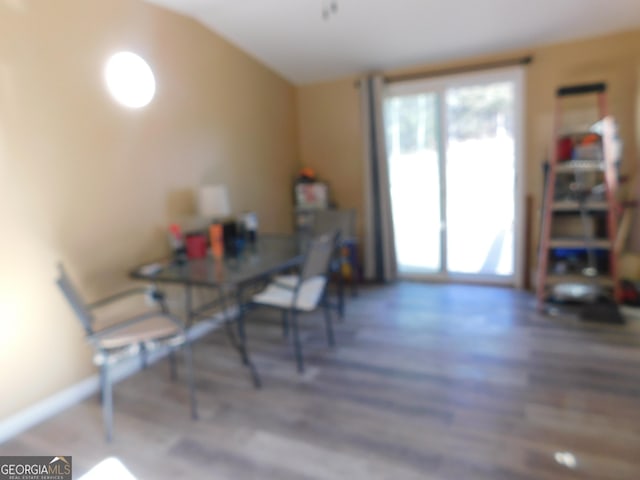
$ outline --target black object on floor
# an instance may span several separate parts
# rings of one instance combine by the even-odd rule
[[[626,323],[624,318],[620,312],[617,304],[610,302],[602,302],[585,305],[581,308],[580,317],[582,320],[602,323],[615,324],[624,324]]]

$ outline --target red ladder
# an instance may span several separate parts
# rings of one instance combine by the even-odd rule
[[[538,255],[537,290],[538,309],[543,310],[547,300],[558,286],[582,286],[587,289],[582,291],[587,302],[595,298],[588,292],[608,291],[612,300],[618,302],[621,294],[618,278],[617,258],[614,249],[617,225],[618,207],[615,193],[618,187],[618,175],[616,165],[619,153],[616,142],[616,129],[614,120],[607,115],[606,83],[596,83],[559,88],[556,97],[554,136],[555,143],[552,149],[551,160],[546,176],[543,203],[543,214]],[[594,138],[594,132],[575,132],[561,136],[562,104],[568,96],[596,95],[599,121],[601,126],[600,133],[588,154],[571,147],[579,139],[583,142]],[[587,266],[575,272],[575,264],[568,269],[567,262],[557,262],[550,273],[550,256],[561,249],[582,252],[586,255]],[[554,228],[564,217],[565,221],[573,214],[578,214],[582,224],[582,236],[564,237],[554,234]],[[589,189],[587,179],[593,180],[602,177],[605,199],[594,199],[594,185]],[[567,184],[567,175],[572,175],[574,182],[569,184],[569,197],[557,195],[557,183],[559,178]],[[605,271],[597,264],[596,253],[607,251],[608,267]],[[589,231],[589,225],[595,226],[598,219],[603,220],[605,235]]]

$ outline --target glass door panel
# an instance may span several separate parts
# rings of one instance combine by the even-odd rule
[[[394,228],[398,265],[400,273],[429,273],[440,272],[442,268],[442,247],[441,186],[440,158],[438,144],[438,100],[437,93],[426,93],[387,97],[384,103],[384,114]]]
[[[514,276],[515,150],[514,132],[515,110],[515,90],[513,82],[497,82],[486,84],[448,88],[445,94],[445,105],[447,122],[446,139],[446,264],[448,272],[488,276]]]

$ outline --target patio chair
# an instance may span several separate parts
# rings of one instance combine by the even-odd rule
[[[359,265],[357,259],[357,251],[351,256],[351,251],[357,247],[357,242],[355,231],[356,213],[355,209],[335,210],[315,210],[312,218],[311,231],[313,235],[318,235],[332,231],[337,231],[339,235],[336,251],[331,264],[332,278],[336,280],[337,300],[337,308],[340,318],[344,318],[345,302],[344,284],[345,276],[345,269],[349,269],[352,295],[356,295],[359,271]]]
[[[150,351],[163,348],[168,349],[172,378],[176,378],[175,349],[182,348],[186,365],[186,379],[188,386],[192,419],[197,419],[197,408],[195,394],[192,353],[186,330],[180,320],[169,313],[164,302],[164,295],[154,288],[137,288],[127,290],[91,303],[85,303],[63,267],[59,264],[59,275],[57,283],[80,321],[85,331],[87,340],[94,349],[94,363],[99,367],[101,395],[105,435],[108,442],[112,440],[113,425],[112,366],[131,357],[140,357],[143,369],[147,364],[147,357]],[[141,310],[132,315],[128,307],[127,299],[135,299],[135,295],[140,297]],[[110,318],[103,319],[97,310],[115,310]],[[144,300],[152,299],[152,305],[145,305]]]
[[[331,259],[336,247],[338,232],[330,232],[313,238],[310,242],[302,265],[299,274],[277,276],[260,292],[252,296],[250,306],[264,306],[282,310],[283,328],[288,330],[289,320],[292,329],[297,369],[301,374],[304,370],[304,363],[298,325],[298,315],[311,312],[322,306],[324,315],[327,338],[329,346],[335,345],[330,308],[326,296],[326,287],[328,280]]]

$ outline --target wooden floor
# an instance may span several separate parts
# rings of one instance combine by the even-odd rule
[[[115,441],[110,446],[103,441],[99,403],[93,398],[0,446],[0,454],[72,455],[77,476],[108,456],[117,456],[138,479],[449,479],[453,480],[640,479],[640,322],[622,327],[583,323],[567,319],[542,317],[535,313],[532,295],[499,288],[402,283],[394,286],[365,288],[347,304],[347,320],[337,324],[337,348],[327,348],[320,317],[308,317],[303,326],[308,367],[304,376],[296,374],[291,347],[282,338],[277,317],[261,310],[250,313],[248,328],[252,356],[263,377],[264,389],[256,391],[222,332],[213,333],[196,344],[195,355],[201,419],[195,423],[189,419],[184,383],[170,383],[167,363],[163,361],[115,386]]]

